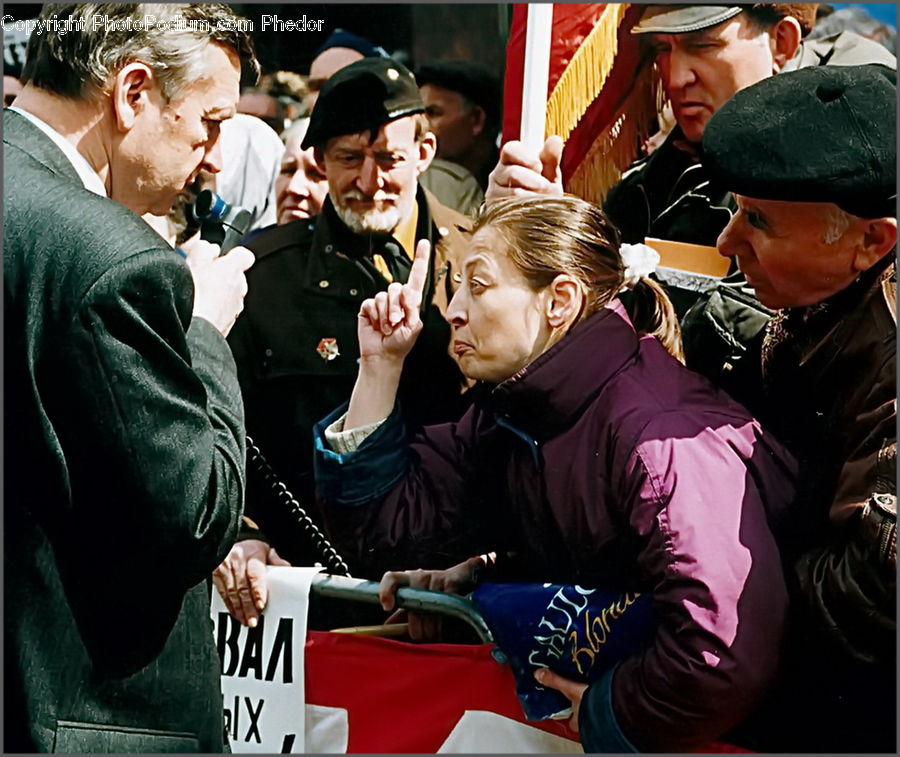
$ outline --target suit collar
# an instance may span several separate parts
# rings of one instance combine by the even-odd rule
[[[5,109],[4,114],[4,140],[24,150],[52,171],[77,181],[87,189],[101,196],[107,197],[106,189],[101,179],[83,156],[78,152],[77,148],[47,124],[32,114],[16,109]]]

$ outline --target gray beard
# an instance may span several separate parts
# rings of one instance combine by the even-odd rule
[[[345,225],[355,233],[359,234],[370,233],[382,233],[389,234],[395,229],[402,219],[399,209],[395,207],[381,211],[372,210],[364,214],[360,214],[348,208],[335,205],[335,209],[338,216]]]
[[[415,194],[411,194],[408,202],[381,211],[373,210],[360,214],[337,202],[333,202],[336,213],[343,223],[355,233],[359,234],[370,233],[380,233],[391,234],[401,222],[410,216],[416,199]]]

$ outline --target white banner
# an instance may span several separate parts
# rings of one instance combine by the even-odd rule
[[[229,614],[217,592],[213,591],[211,610],[217,646],[222,663],[222,687],[225,711],[225,729],[233,753],[303,753],[306,740],[304,718],[300,714],[304,712],[304,657],[310,584],[321,568],[269,567],[267,577],[269,589],[268,605],[254,630],[242,625]]]

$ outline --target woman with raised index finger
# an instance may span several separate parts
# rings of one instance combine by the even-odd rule
[[[317,425],[317,481],[334,536],[356,564],[376,569],[443,568],[490,549],[499,555],[491,570],[502,579],[619,587],[651,594],[659,623],[650,646],[622,661],[595,683],[564,689],[580,706],[579,724],[585,751],[685,751],[714,741],[753,710],[775,675],[788,600],[771,526],[786,509],[794,492],[794,461],[741,406],[679,363],[679,336],[671,303],[647,275],[653,268],[652,251],[619,245],[617,232],[597,207],[572,197],[509,200],[492,205],[477,219],[456,292],[446,314],[453,331],[451,347],[465,375],[481,384],[480,397],[458,423],[431,427],[408,439],[395,406],[397,376],[418,331],[419,276],[365,303],[359,317],[360,370],[351,401]],[[411,583],[394,573],[389,584]],[[414,264],[424,269],[424,249]]]

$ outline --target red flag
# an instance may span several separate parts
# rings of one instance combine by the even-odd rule
[[[456,739],[454,746],[477,743],[479,752],[508,751],[512,744],[520,752],[570,751],[579,736],[568,727],[569,719],[526,722],[515,689],[515,680],[508,665],[499,663],[492,655],[493,645],[415,644],[373,637],[339,633],[308,632],[305,654],[305,678],[306,704],[346,712],[346,753],[436,753],[444,744],[449,752],[451,733]],[[747,751],[718,741],[699,751],[713,753]],[[473,730],[469,736],[461,732],[467,727]]]
[[[641,58],[637,39],[629,33],[642,12],[642,7],[630,4],[554,4],[548,91],[546,135],[557,134],[566,141],[562,165],[563,181],[567,191],[598,203],[622,172],[636,158],[641,140],[648,132],[658,109],[657,87],[651,66]],[[516,4],[508,41],[504,96],[503,142],[518,138],[521,118],[525,39],[527,26],[527,5]]]
[[[349,733],[346,753],[435,753],[447,739],[467,711],[490,712],[524,725],[525,719],[517,697],[514,677],[509,667],[496,661],[491,654],[493,645],[414,644],[366,636],[321,632],[309,632],[305,660],[306,704],[346,709]],[[546,732],[574,740],[578,737],[567,726],[567,721],[543,721],[527,725],[539,734]]]

